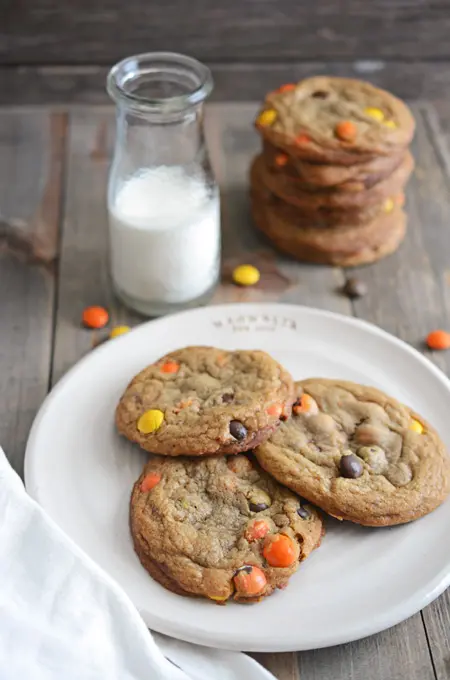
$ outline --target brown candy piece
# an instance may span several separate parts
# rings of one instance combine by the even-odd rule
[[[247,430],[241,422],[236,420],[232,420],[229,427],[230,433],[236,440],[241,441],[247,436]]]
[[[366,295],[368,290],[366,283],[355,277],[351,277],[353,278],[349,278],[343,288],[343,293],[349,297],[349,298],[354,299],[362,297]]]
[[[341,457],[339,467],[341,476],[352,479],[355,479],[361,476],[363,472],[363,466],[361,462],[357,456],[353,454],[346,454]]]

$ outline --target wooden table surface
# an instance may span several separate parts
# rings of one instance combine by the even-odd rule
[[[113,298],[108,276],[105,189],[114,133],[113,110],[86,107],[75,109],[0,109],[0,302],[1,324],[0,365],[0,441],[15,468],[22,474],[25,442],[35,414],[49,388],[103,337],[100,333],[89,332],[80,326],[81,309],[93,303],[109,307],[113,324],[137,324],[143,320],[128,311]],[[423,337],[433,328],[450,328],[450,101],[413,103],[418,131],[412,148],[418,165],[407,192],[409,227],[407,239],[397,254],[373,266],[352,271],[368,283],[369,295],[353,303],[338,292],[349,272],[336,268],[301,265],[276,255],[252,228],[248,208],[246,179],[249,161],[260,145],[250,123],[257,105],[250,103],[211,104],[207,118],[207,132],[214,168],[223,193],[223,250],[225,271],[237,263],[255,263],[263,273],[259,287],[241,290],[224,281],[214,297],[214,302],[279,300],[327,309],[371,321],[423,351]],[[448,592],[424,610],[391,630],[354,643],[324,650],[301,653],[254,655],[281,680],[444,680],[450,677],[450,608]],[[444,372],[450,370],[450,352],[430,357]]]

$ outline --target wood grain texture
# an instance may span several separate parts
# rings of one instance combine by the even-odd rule
[[[327,649],[299,653],[300,680],[406,680],[431,680],[435,678],[420,614],[394,628],[374,636],[356,642]]]
[[[143,2],[139,0],[104,0],[100,3],[76,0],[70,3],[59,3],[54,0],[36,0],[32,3],[17,0],[3,7],[3,20],[0,25],[0,62],[11,64],[58,64],[63,60],[69,64],[108,64],[128,54],[152,50],[181,51],[207,60],[250,61],[279,59],[353,59],[359,57],[415,59],[419,53],[423,59],[449,58],[450,0],[427,2],[421,0],[349,0],[339,3],[329,0],[314,3],[291,0],[196,0],[193,5],[182,0]]]
[[[262,99],[268,90],[276,88],[281,83],[321,74],[364,79],[395,93],[400,97],[412,100],[438,98],[450,90],[450,70],[446,61],[408,62],[376,60],[375,59],[346,62],[333,60],[330,64],[323,61],[250,63],[241,61],[238,65],[207,60],[216,81],[211,100],[220,101],[257,101]],[[2,67],[0,61],[0,105],[23,105],[50,104],[65,107],[75,104],[111,104],[105,89],[106,76],[109,69],[105,66],[34,66]]]
[[[47,391],[51,361],[54,293],[54,265],[45,267],[31,261],[40,254],[36,244],[53,260],[57,251],[66,122],[65,115],[51,115],[46,112],[32,114],[0,112],[0,305],[2,321],[0,353],[0,441],[15,469],[22,475],[25,443],[33,418]]]
[[[91,331],[82,327],[81,318],[83,309],[90,305],[102,305],[110,310],[110,326],[136,323],[138,318],[124,309],[114,298],[110,286],[108,266],[107,236],[106,185],[114,126],[111,112],[80,112],[71,115],[68,142],[68,154],[66,196],[59,270],[55,342],[52,379],[53,383],[82,356],[107,337],[108,331]]]
[[[431,232],[427,238],[430,255],[430,265],[435,272],[436,288],[434,292],[439,300],[437,314],[433,317],[434,327],[450,328],[450,263],[448,259],[449,247],[449,225],[448,218],[450,207],[450,103],[444,100],[422,106],[422,114],[429,145],[424,142],[421,151],[425,162],[423,168],[423,181],[427,182],[430,169],[432,173],[431,182],[438,181],[436,189],[428,199],[429,209],[428,225]],[[437,680],[447,680],[450,676],[450,595],[448,589],[441,597],[424,610],[423,615],[426,627]],[[448,352],[430,356],[448,375],[450,372],[450,356]],[[426,145],[428,152],[423,151]]]

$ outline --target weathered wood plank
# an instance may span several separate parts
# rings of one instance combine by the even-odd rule
[[[68,142],[67,184],[59,271],[59,285],[52,378],[54,382],[83,355],[88,352],[100,341],[107,336],[107,331],[92,332],[82,327],[81,322],[82,311],[87,306],[95,304],[105,306],[110,310],[111,326],[124,323],[136,323],[138,318],[127,312],[114,300],[110,286],[108,268],[107,239],[106,188],[108,167],[112,141],[113,123],[111,111],[99,112],[80,112],[71,115]]]
[[[68,64],[109,63],[127,54],[156,50],[189,52],[202,59],[238,61],[294,59],[349,59],[370,55],[376,58],[416,59],[419,54],[423,59],[449,58],[450,4],[448,0],[424,3],[420,0],[348,0],[344,3],[322,0],[318,3],[300,2],[293,0],[236,0],[196,0],[194,12],[191,2],[154,2],[107,0],[95,4],[80,0],[70,3],[58,3],[53,0],[34,0],[24,11],[22,2],[10,2],[4,10],[0,28],[0,60],[9,64],[59,64],[62,58]]]
[[[63,114],[7,112],[0,114],[0,304],[2,322],[0,353],[0,404],[0,441],[15,469],[22,475],[25,443],[32,420],[47,391],[50,371],[52,339],[55,265],[53,261],[57,253],[66,129],[66,118]]]
[[[391,91],[403,98],[411,100],[440,97],[450,89],[450,70],[446,61],[415,61],[413,67],[407,62],[372,60],[345,62],[334,60],[328,63],[323,61],[287,62],[243,62],[236,64],[207,60],[214,76],[215,84],[212,99],[218,101],[257,101],[262,99],[268,90],[276,88],[279,84],[319,74],[328,74],[346,77],[362,78]],[[2,67],[0,61],[0,105],[22,105],[49,104],[65,106],[75,104],[110,104],[105,88],[108,67],[91,65],[73,66],[32,66]]]
[[[420,615],[417,616],[392,629],[378,635],[356,642],[327,649],[299,653],[300,680],[388,680],[434,680],[435,677],[426,642]]]
[[[430,255],[430,264],[436,274],[436,287],[433,293],[439,301],[435,316],[430,320],[434,324],[427,328],[441,327],[450,329],[450,267],[448,257],[450,250],[450,236],[448,216],[450,212],[450,103],[442,100],[432,105],[423,106],[423,113],[428,140],[434,148],[427,153],[421,152],[423,179],[430,188],[428,198],[423,190],[421,195],[426,208],[424,224],[427,249]],[[424,610],[423,615],[426,627],[437,680],[447,680],[450,674],[450,594],[448,589],[440,598]],[[447,352],[431,357],[450,375],[450,357]]]

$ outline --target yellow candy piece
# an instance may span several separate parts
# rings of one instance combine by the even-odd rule
[[[424,432],[424,428],[422,424],[418,421],[416,419],[412,419],[410,425],[409,424],[409,429],[419,434],[421,434]]]
[[[387,127],[393,129],[397,128],[397,124],[392,120],[386,120],[388,121],[383,121],[383,124]]]
[[[273,109],[269,109],[262,111],[259,115],[257,119],[257,123],[263,126],[268,126],[274,123],[277,117],[277,112]]]
[[[255,267],[251,265],[240,265],[234,269],[233,274],[233,281],[237,284],[243,286],[248,286],[255,285],[260,279],[260,274],[259,270]]]
[[[164,420],[164,416],[163,412],[157,409],[153,409],[147,411],[141,415],[137,423],[137,429],[143,434],[148,434],[153,432],[159,429],[162,424]]]
[[[375,120],[379,122],[385,121],[384,120],[384,114],[382,110],[377,108],[372,107],[368,107],[364,109],[364,113]]]
[[[111,331],[109,336],[111,340],[122,335],[130,331],[130,327],[125,325],[124,326],[120,326],[114,327]]]
[[[385,213],[389,213],[392,212],[395,206],[394,200],[391,198],[389,198],[384,202],[383,209]]]
[[[227,600],[228,598],[228,596],[209,596],[209,599],[219,602],[222,602]]]

